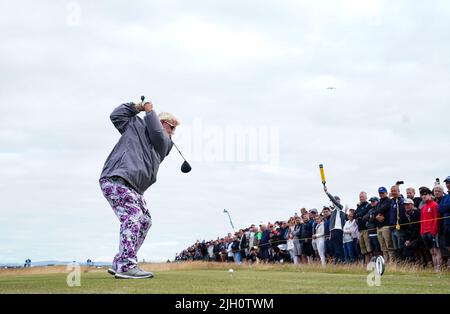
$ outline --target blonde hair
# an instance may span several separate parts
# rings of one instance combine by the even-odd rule
[[[173,115],[170,113],[164,112],[160,112],[158,116],[160,121],[169,121],[173,123],[176,126],[180,125],[180,123],[178,119]]]

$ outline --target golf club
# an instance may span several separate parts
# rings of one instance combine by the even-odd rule
[[[188,162],[186,160],[174,142],[172,140],[172,143],[179,153],[184,160],[184,161],[181,167],[181,171],[184,173],[187,173],[191,171],[192,169],[192,168]]]
[[[179,153],[184,160],[184,161],[181,167],[181,171],[184,173],[187,173],[191,171],[192,169],[192,168],[189,163],[188,163],[184,157],[181,152],[175,144],[171,138],[171,141],[173,145]],[[141,100],[144,105],[144,102],[145,96],[141,96]]]

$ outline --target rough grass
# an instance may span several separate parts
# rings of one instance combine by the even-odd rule
[[[264,293],[292,293],[296,294],[311,293],[349,293],[353,294],[376,293],[450,293],[450,275],[448,271],[436,274],[429,270],[424,270],[419,267],[406,265],[387,265],[385,274],[381,278],[381,286],[368,287],[366,279],[368,272],[364,266],[329,266],[324,269],[319,265],[243,265],[196,262],[192,263],[142,264],[141,268],[155,272],[155,278],[142,280],[117,280],[112,276],[106,273],[106,268],[100,269],[81,267],[81,287],[68,287],[66,283],[67,269],[61,266],[49,267],[37,267],[26,269],[0,270],[0,293],[176,293],[187,294],[210,293],[216,294],[237,293],[251,294]],[[228,268],[234,268],[234,273],[228,272]]]

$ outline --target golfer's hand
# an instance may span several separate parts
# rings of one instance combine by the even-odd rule
[[[144,111],[144,107],[141,101],[140,101],[136,103],[135,106],[136,110],[139,112]]]
[[[145,101],[144,103],[144,107],[143,105],[145,112],[149,112],[153,110],[153,103],[152,105],[151,101]]]

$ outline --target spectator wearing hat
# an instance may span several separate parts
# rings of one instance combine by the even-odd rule
[[[406,228],[405,224],[407,219],[405,215],[404,200],[400,195],[399,186],[395,185],[391,187],[391,194],[392,198],[391,200],[390,215],[390,219],[389,223],[391,227],[391,233],[394,249],[395,255],[397,259],[403,259],[402,253],[404,247],[406,232],[405,230]]]
[[[405,242],[403,253],[404,257],[407,262],[417,262],[422,260],[426,263],[426,259],[421,253],[423,243],[420,234],[420,214],[414,204],[413,200],[409,198],[404,199],[405,214],[407,221],[406,229]]]
[[[335,208],[332,212],[330,218],[330,240],[332,244],[335,261],[335,263],[339,263],[344,262],[343,235],[343,229],[345,222],[345,214],[342,210],[343,206],[339,197],[337,196],[333,196],[327,191],[327,187],[324,187],[324,190],[327,195],[332,203],[334,204]]]
[[[369,237],[369,233],[366,226],[367,222],[367,213],[369,212],[370,206],[369,202],[367,200],[367,193],[363,191],[359,194],[360,203],[357,206],[355,213],[355,220],[357,224],[360,236],[359,237],[359,243],[360,251],[364,259],[365,263],[368,263],[370,260],[372,250],[370,244]]]
[[[419,190],[421,196],[424,203],[421,212],[421,228],[420,232],[424,243],[426,248],[430,251],[435,271],[439,271],[441,262],[441,254],[438,245],[440,244],[436,240],[436,236],[438,233],[438,205],[432,198],[432,192],[429,188],[425,187],[421,187]]]
[[[381,254],[382,253],[380,245],[378,240],[377,229],[377,222],[375,218],[377,214],[379,198],[374,196],[369,199],[370,207],[368,212],[365,217],[367,230],[368,232],[370,244],[372,250],[372,254],[373,256],[377,256]]]
[[[410,187],[406,189],[407,198],[413,200],[415,208],[420,211],[420,205],[422,201],[423,200],[419,197],[416,197],[415,194],[416,193],[414,188],[412,187]]]
[[[379,187],[378,191],[380,198],[377,207],[376,220],[378,241],[379,241],[384,258],[389,262],[394,260],[394,250],[389,222],[390,222],[390,217],[391,201],[388,197],[387,190],[385,187]]]
[[[450,176],[448,176],[444,181],[448,190],[448,194],[445,195],[442,199],[439,205],[439,213],[444,221],[443,224],[443,236],[445,241],[445,245],[447,248],[447,250],[450,250]]]

